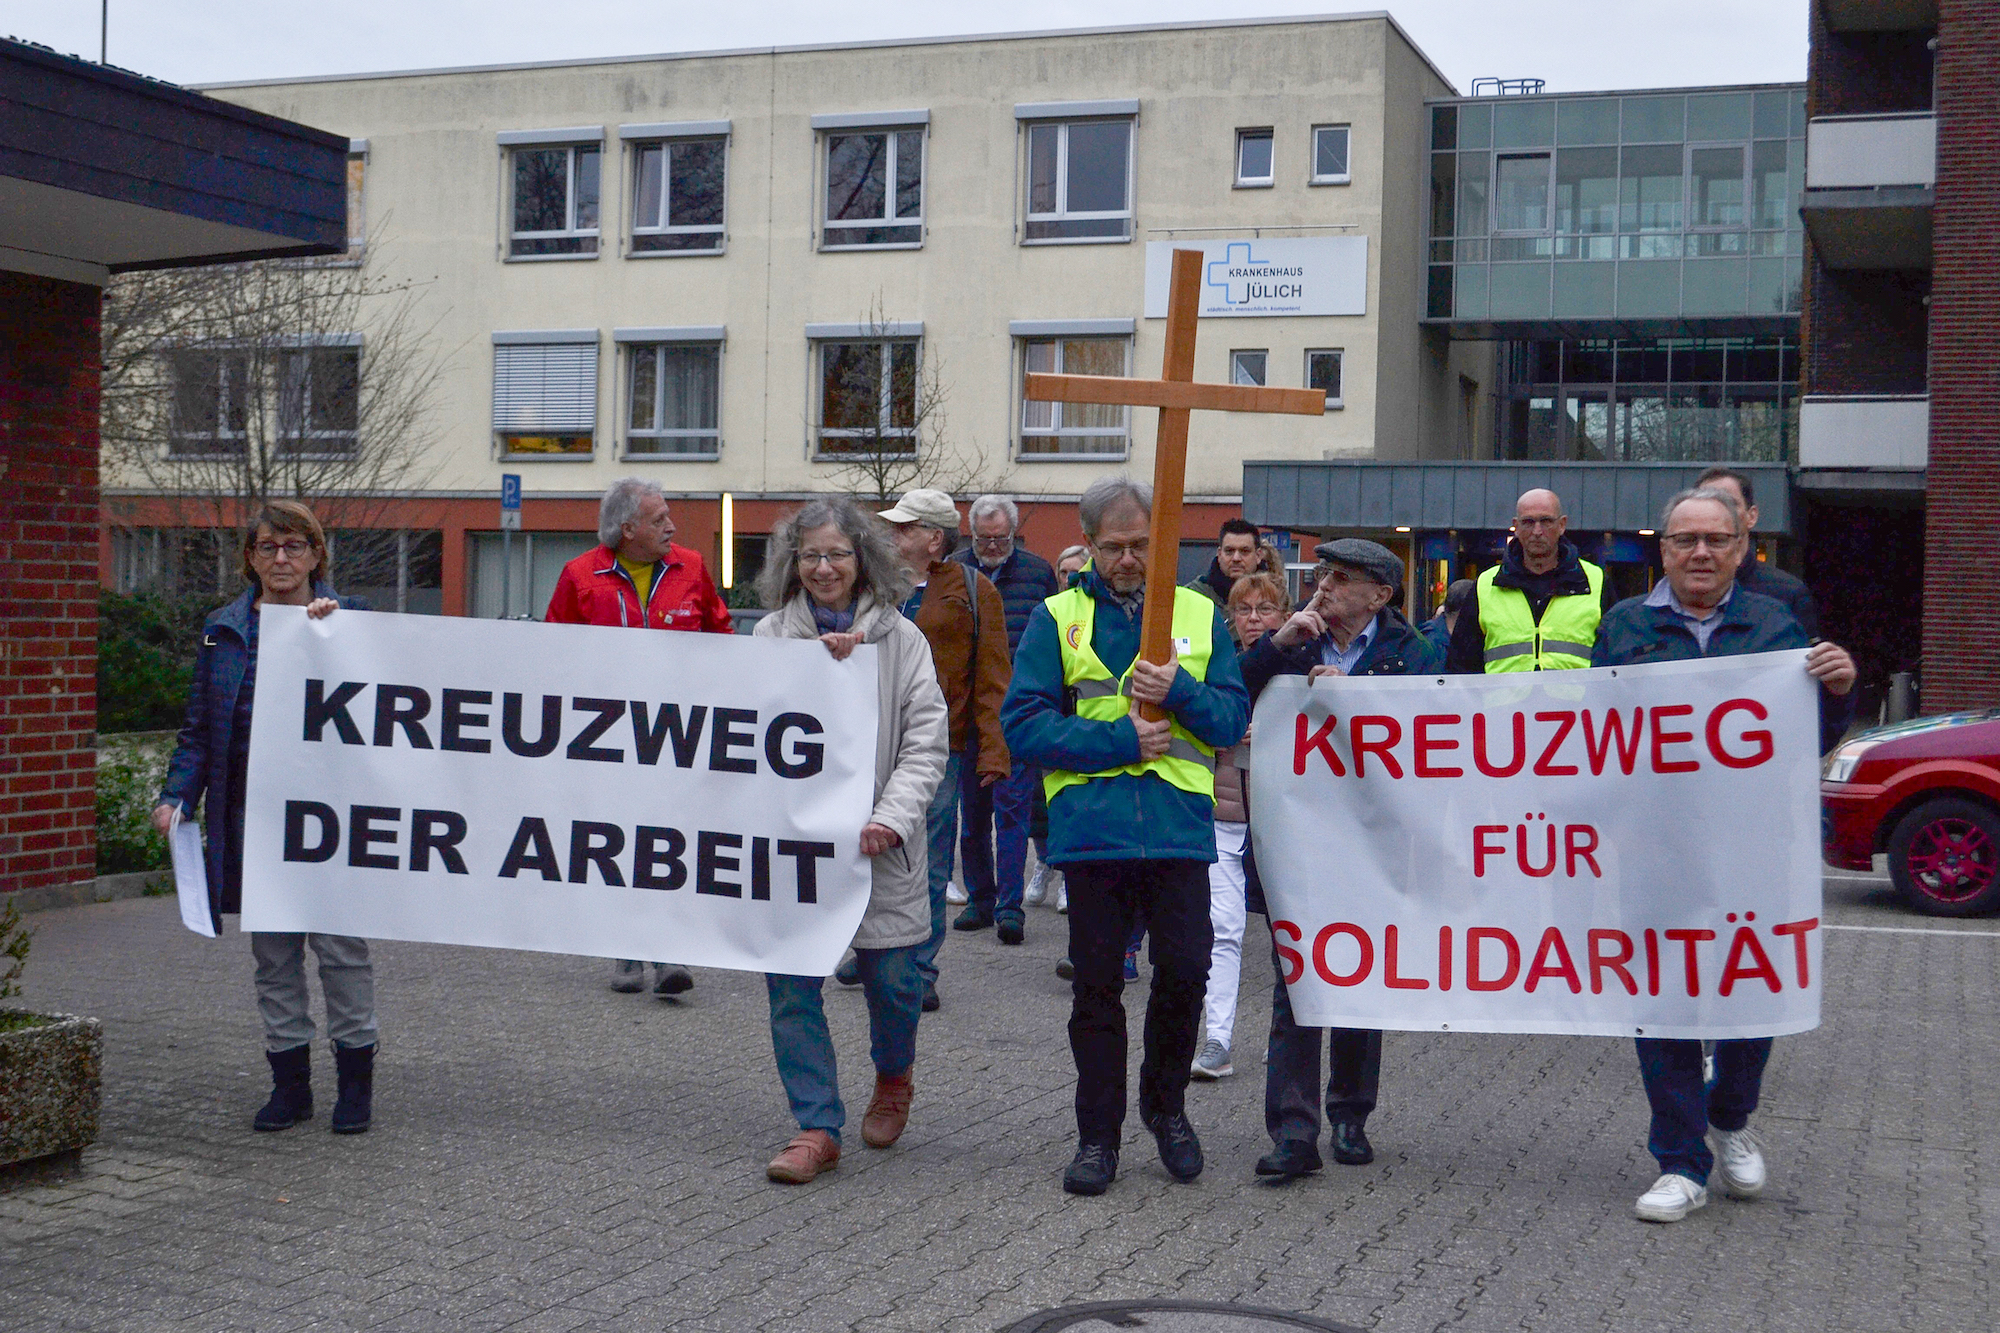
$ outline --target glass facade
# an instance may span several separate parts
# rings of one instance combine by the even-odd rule
[[[1803,89],[1785,87],[1696,93],[1490,98],[1433,103],[1427,318],[1452,321],[1661,320],[1793,316],[1800,310],[1805,113]]]
[[[1798,416],[1798,345],[1795,337],[1767,338],[1591,339],[1519,341],[1501,344],[1498,427],[1500,456],[1509,460],[1651,462],[1795,462]]]

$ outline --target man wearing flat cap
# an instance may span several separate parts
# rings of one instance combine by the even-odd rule
[[[1239,661],[1253,703],[1275,675],[1303,675],[1313,679],[1364,676],[1437,674],[1444,668],[1443,652],[1409,623],[1397,607],[1402,598],[1403,562],[1393,552],[1369,540],[1345,538],[1316,546],[1315,593],[1306,607],[1248,649]],[[1295,1023],[1273,937],[1273,959],[1281,978],[1275,981],[1267,1067],[1265,1119],[1275,1147],[1256,1164],[1257,1175],[1283,1180],[1320,1170],[1318,1097],[1319,1041],[1317,1031]],[[1376,1102],[1383,1037],[1380,1031],[1330,1028],[1325,1103],[1334,1160],[1360,1166],[1374,1158],[1364,1125]],[[1339,689],[1336,678],[1320,687]]]

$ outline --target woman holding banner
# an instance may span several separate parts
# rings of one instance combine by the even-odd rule
[[[926,844],[927,811],[948,760],[948,712],[925,636],[899,611],[910,585],[891,537],[874,518],[843,497],[813,501],[779,525],[772,538],[758,590],[773,612],[755,627],[757,636],[820,640],[838,661],[863,642],[877,647],[879,710],[874,808],[860,832],[860,849],[872,862],[871,898],[852,944],[869,1012],[876,1084],[862,1127],[863,1142],[882,1149],[895,1143],[906,1125],[911,1101],[915,1040],[925,986],[915,952],[931,935]],[[838,1164],[845,1113],[839,1093],[835,1054],[823,1007],[824,978],[767,974],[774,1057],[800,1132],[766,1170],[770,1180],[804,1184]]]
[[[310,509],[298,502],[274,499],[261,509],[243,534],[240,569],[248,586],[241,596],[208,616],[194,668],[187,714],[152,821],[164,834],[205,801],[206,872],[212,917],[219,932],[221,914],[240,912],[247,770],[258,649],[259,607],[265,604],[303,606],[317,620],[342,607],[365,609],[365,603],[337,597],[330,585],[325,531]],[[317,956],[339,1086],[330,1124],[334,1133],[363,1133],[371,1124],[373,1063],[378,1043],[372,968],[365,939],[322,934],[251,932],[258,1004],[264,1023],[274,1090],[253,1121],[256,1131],[284,1130],[313,1116],[309,1050],[314,1033],[303,960],[308,943]]]

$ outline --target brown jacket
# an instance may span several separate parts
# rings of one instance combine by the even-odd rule
[[[965,750],[976,726],[977,772],[1005,777],[1012,766],[999,722],[999,708],[1010,683],[1011,668],[1004,603],[995,585],[982,574],[972,570],[978,603],[976,646],[974,611],[967,595],[967,565],[940,560],[931,566],[915,622],[929,642],[939,683],[950,710],[949,747],[954,754]]]

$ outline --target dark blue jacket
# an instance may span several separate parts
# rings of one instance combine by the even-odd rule
[[[1644,598],[1630,598],[1616,604],[1601,620],[1590,664],[1594,667],[1677,661],[1803,648],[1809,645],[1808,635],[1783,602],[1736,586],[1704,651],[1690,628],[1669,606],[1648,606]],[[1836,745],[1851,720],[1852,696],[1834,696],[1822,686],[1820,691],[1821,753]]]
[[[1386,607],[1379,613],[1374,637],[1349,675],[1372,676],[1442,674],[1446,651],[1416,628],[1395,607]],[[1278,647],[1269,631],[1243,653],[1239,663],[1253,705],[1272,679],[1281,675],[1307,675],[1320,661],[1318,641],[1287,648]],[[1245,864],[1248,910],[1262,914],[1267,912],[1260,879],[1255,866],[1254,847],[1246,841]],[[1246,779],[1245,806],[1250,811],[1254,795]]]
[[[243,807],[229,799],[235,751],[248,746],[236,745],[236,707],[250,664],[248,644],[257,590],[253,587],[206,618],[194,667],[186,718],[167,770],[160,801],[177,803],[189,818],[208,795],[204,814],[205,860],[211,915],[219,932],[220,914],[240,912]],[[369,610],[364,600],[338,597],[342,609]],[[314,597],[336,597],[331,587],[315,583]]]
[[[1021,639],[1031,614],[1048,597],[1061,590],[1061,583],[1052,565],[1017,543],[1009,557],[996,570],[988,571],[977,561],[975,549],[969,546],[953,554],[950,559],[987,574],[1000,592],[1005,608],[1010,653],[1018,652]]]
[[[1186,792],[1149,773],[1102,778],[1065,788],[1049,805],[1049,861],[1057,864],[1080,861],[1167,859],[1216,861],[1212,798]],[[1108,722],[1077,717],[1066,699],[1062,658],[1053,616],[1044,604],[1033,611],[1015,656],[1013,680],[1001,710],[1002,729],[1014,760],[1044,769],[1091,773],[1137,763],[1140,757],[1137,733],[1128,717]],[[1181,670],[1163,706],[1192,736],[1219,750],[1240,740],[1248,726],[1249,702],[1226,625],[1219,612],[1212,617],[1213,648],[1204,682]],[[1077,583],[1097,601],[1091,646],[1113,676],[1121,676],[1139,653],[1141,618],[1123,609],[1096,574],[1087,570]]]

